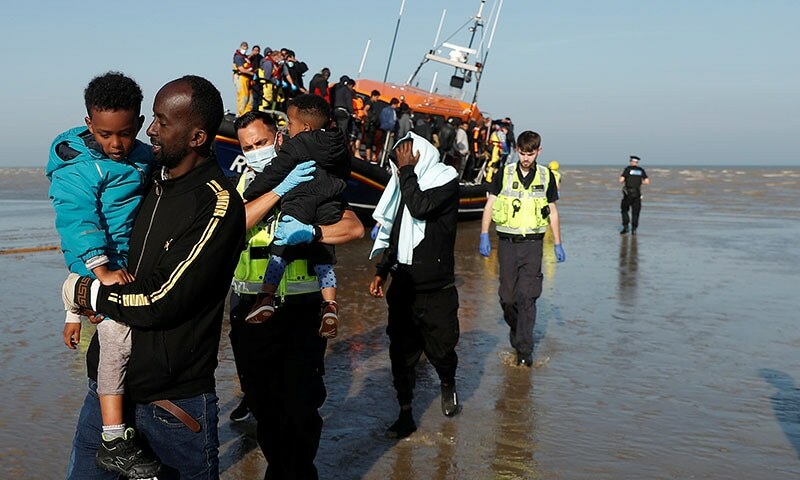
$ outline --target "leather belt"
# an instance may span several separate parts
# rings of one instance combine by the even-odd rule
[[[501,240],[507,241],[511,243],[522,243],[542,240],[544,237],[544,233],[537,233],[535,234],[529,234],[525,236],[519,235],[498,235],[498,238]]]
[[[157,400],[150,403],[163,409],[171,414],[179,420],[193,432],[197,433],[201,431],[201,427],[198,421],[195,419],[184,410],[170,400]]]

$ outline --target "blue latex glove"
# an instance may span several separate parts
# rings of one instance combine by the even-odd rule
[[[563,263],[566,259],[566,255],[564,250],[561,244],[554,244],[554,249],[556,257],[558,263]]]
[[[373,227],[371,231],[370,236],[372,240],[375,240],[378,234],[380,227],[380,225],[376,223],[374,227]]]
[[[491,243],[489,237],[489,233],[480,233],[480,240],[479,251],[481,255],[485,257],[489,257],[491,250]]]
[[[275,232],[275,244],[280,246],[289,245],[295,245],[303,243],[310,243],[313,239],[313,226],[302,223],[290,215],[286,215],[281,218]]]
[[[296,85],[292,84],[291,85],[291,91],[297,91],[297,89],[298,89]]]
[[[283,80],[281,82],[281,87],[285,88],[289,86],[288,82],[287,82]]]
[[[313,174],[316,168],[314,160],[309,160],[299,164],[284,178],[284,180],[273,189],[274,193],[282,197],[292,189],[298,185],[313,179]]]

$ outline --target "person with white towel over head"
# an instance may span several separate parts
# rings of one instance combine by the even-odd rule
[[[438,151],[430,142],[410,131],[394,145],[397,165],[392,164],[392,176],[372,216],[380,224],[370,258],[382,252],[375,276],[369,287],[371,296],[384,297],[383,285],[390,273],[393,280],[387,292],[389,349],[394,383],[400,408],[399,417],[386,433],[387,438],[403,439],[417,430],[412,414],[412,401],[415,382],[415,367],[423,352],[436,370],[441,382],[441,405],[443,414],[449,417],[456,415],[460,409],[456,391],[455,376],[458,360],[455,348],[459,338],[458,309],[458,295],[454,282],[454,251],[457,223],[459,192],[458,174],[455,169],[440,162]]]

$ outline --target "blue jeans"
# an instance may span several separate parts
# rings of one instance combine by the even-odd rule
[[[219,479],[218,446],[218,399],[213,391],[193,397],[173,401],[201,424],[200,432],[194,433],[173,415],[152,404],[136,404],[126,405],[126,423],[135,428],[141,445],[152,450],[162,463],[162,468],[158,476],[159,480],[178,479]],[[101,479],[118,479],[117,475],[95,466],[95,456],[100,443],[102,428],[102,421],[96,381],[90,379],[88,392],[81,410],[74,439],[66,478],[70,480]]]

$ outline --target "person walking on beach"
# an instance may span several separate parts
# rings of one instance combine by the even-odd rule
[[[326,398],[324,380],[324,357],[327,340],[319,335],[321,294],[317,278],[309,273],[310,263],[307,258],[297,258],[286,266],[278,290],[284,294],[278,298],[280,305],[268,323],[247,323],[242,320],[256,303],[256,295],[239,295],[235,316],[242,331],[232,340],[234,352],[238,350],[241,360],[237,359],[247,406],[256,418],[258,443],[268,463],[265,479],[317,479],[318,475],[314,462],[320,440],[323,422],[318,410]],[[260,291],[269,257],[263,248],[272,241],[271,234],[287,246],[308,243],[341,244],[364,236],[364,227],[350,208],[345,208],[342,218],[337,223],[315,227],[292,219],[282,218],[276,225],[277,207],[282,197],[297,184],[311,180],[315,167],[313,162],[305,162],[296,167],[276,188],[246,203],[247,226],[251,233],[259,231],[260,238],[251,237],[248,281],[251,289]],[[263,116],[258,115],[237,120],[237,135],[246,155],[259,158],[272,155],[268,146],[274,136]],[[278,135],[278,148],[282,138]],[[244,267],[240,259],[239,268]]]
[[[518,162],[506,165],[496,176],[488,188],[488,196],[482,218],[479,251],[482,256],[487,257],[492,253],[489,232],[490,225],[494,220],[498,237],[499,276],[500,280],[499,295],[505,321],[510,327],[510,342],[517,354],[516,364],[528,367],[533,366],[534,336],[533,332],[536,318],[536,302],[542,291],[543,276],[541,267],[544,235],[549,224],[552,229],[555,255],[559,263],[564,262],[566,257],[561,241],[559,216],[556,204],[558,193],[555,177],[548,167],[535,163],[541,151],[541,136],[533,131],[525,131],[518,136],[516,149],[519,157]]]
[[[215,376],[225,298],[245,235],[245,212],[239,196],[214,161],[211,147],[224,113],[221,94],[207,79],[187,75],[164,85],[156,95],[153,108],[154,119],[147,131],[156,162],[161,166],[143,200],[132,227],[129,260],[135,279],[127,284],[105,285],[89,276],[71,276],[61,289],[66,300],[99,323],[107,316],[131,327],[132,346],[125,384],[131,406],[125,418],[146,440],[146,445],[162,463],[159,479],[196,478],[219,479],[217,421],[218,399],[215,393]],[[93,336],[87,354],[89,389],[80,413],[67,474],[68,479],[104,478],[115,479],[117,475],[100,469],[95,463],[95,453],[100,445],[101,420],[97,389],[99,337]],[[120,449],[119,455],[130,454]]]
[[[103,285],[126,284],[133,280],[133,275],[126,270],[131,228],[154,163],[151,148],[135,138],[145,119],[141,115],[142,91],[135,81],[121,73],[109,72],[91,80],[85,90],[84,97],[87,110],[86,126],[73,128],[56,137],[52,144],[46,175],[51,182],[49,194],[56,213],[56,226],[61,238],[61,247],[68,268],[73,275],[84,275],[98,279]],[[133,428],[127,427],[123,414],[123,401],[125,372],[131,349],[130,329],[124,324],[109,319],[97,326],[100,349],[97,388],[102,416],[102,433],[95,461],[104,468],[127,476],[135,474],[154,476],[159,468],[159,462],[140,448]],[[64,344],[74,350],[80,341],[81,315],[68,309],[63,334]],[[123,449],[131,455],[119,455]]]
[[[325,130],[330,118],[330,107],[321,97],[310,94],[303,94],[291,100],[287,112],[288,138],[275,158],[253,180],[243,194],[248,202],[273,190],[298,165],[312,159],[317,167],[313,174],[313,181],[290,191],[281,198],[280,208],[285,220],[293,219],[303,223],[315,225],[316,236],[322,235],[318,225],[332,225],[342,218],[345,206],[342,196],[350,174],[351,158],[346,139],[346,132],[335,129]],[[270,258],[261,293],[254,308],[246,318],[248,322],[260,323],[270,319],[276,308],[275,300],[277,288],[288,262],[297,258],[304,258],[312,261],[314,271],[319,280],[323,297],[321,337],[335,338],[338,330],[338,305],[336,301],[337,282],[333,266],[336,262],[334,246],[320,244],[288,246],[279,241],[270,246]]]
[[[650,185],[650,181],[644,169],[639,166],[640,157],[631,155],[630,158],[630,163],[623,171],[620,176],[618,181],[623,184],[622,192],[623,196],[621,203],[622,228],[619,234],[627,234],[629,231],[629,223],[631,227],[630,232],[634,236],[638,227],[640,210],[641,210],[641,185]]]
[[[460,408],[457,395],[455,377],[458,361],[455,349],[460,333],[457,313],[459,304],[454,273],[454,253],[458,208],[458,176],[455,169],[440,162],[437,147],[412,132],[395,144],[397,166],[372,216],[380,225],[370,257],[383,253],[369,288],[370,295],[377,298],[383,297],[386,278],[391,274],[392,281],[387,293],[389,350],[393,378],[400,410],[399,417],[386,432],[386,438],[401,439],[412,434],[417,429],[412,413],[412,400],[416,377],[415,368],[423,352],[435,369],[441,382],[441,407],[443,414],[449,417],[456,415]]]
[[[246,316],[255,303],[256,296],[261,290],[267,263],[269,259],[268,248],[274,233],[267,222],[257,222],[252,225],[248,223],[247,242],[235,270],[229,302],[230,308],[230,330],[229,335],[237,373],[245,397],[230,414],[230,419],[235,422],[242,422],[251,416],[246,397],[244,373],[247,369],[243,359],[242,346],[247,340],[247,336],[242,334]],[[246,162],[246,167],[235,188],[241,196],[257,174],[262,172],[277,154],[279,131],[273,117],[261,111],[251,111],[236,119],[234,125]],[[292,171],[275,190],[278,196],[284,194],[300,183],[301,179],[310,180],[311,176],[300,173],[309,169]]]

